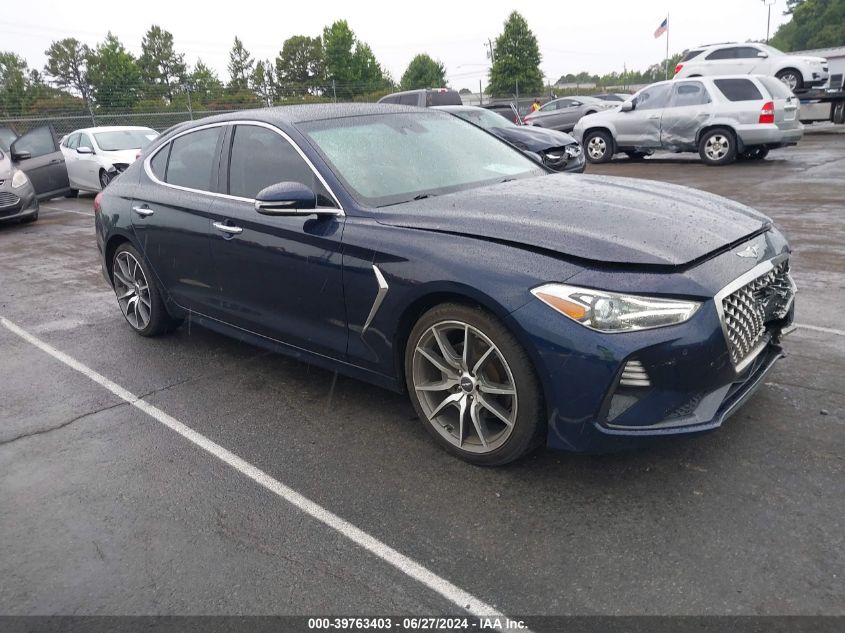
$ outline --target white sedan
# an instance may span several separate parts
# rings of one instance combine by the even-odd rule
[[[98,192],[105,188],[113,177],[127,168],[136,158],[139,152],[158,136],[158,132],[150,128],[133,126],[105,126],[82,129],[72,132],[63,139],[60,146],[64,156],[71,188],[73,194],[82,191]]]

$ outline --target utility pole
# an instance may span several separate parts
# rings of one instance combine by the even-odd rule
[[[764,4],[767,8],[767,21],[766,44],[770,43],[769,42],[770,36],[771,11],[771,7],[777,0],[762,0]]]
[[[332,83],[333,101],[336,102],[337,102],[336,91],[335,79],[332,79]]]
[[[483,106],[483,84],[481,79],[479,79],[479,104]]]
[[[190,85],[187,81],[183,86],[186,93],[187,99],[187,103],[190,120],[193,120],[193,116]]]
[[[495,61],[494,54],[494,50],[492,42],[490,38],[488,38],[487,45],[489,48],[488,56],[492,65]]]

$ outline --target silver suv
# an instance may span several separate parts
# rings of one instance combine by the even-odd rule
[[[617,109],[594,114],[581,118],[572,134],[582,143],[589,161],[595,163],[608,162],[617,152],[623,152],[632,158],[641,158],[659,149],[677,152],[698,152],[703,162],[710,165],[725,165],[737,159],[763,159],[771,149],[797,144],[803,134],[803,127],[798,118],[799,101],[785,85],[774,77],[764,76],[734,75],[659,82],[642,89]]]

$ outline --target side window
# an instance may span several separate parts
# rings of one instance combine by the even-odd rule
[[[210,190],[217,154],[217,147],[220,134],[223,127],[214,127],[186,134],[175,139],[171,143],[170,156],[166,173],[166,183],[199,190]]]
[[[399,97],[397,96],[387,96],[381,100],[382,103],[391,104],[398,104],[399,102]]]
[[[91,141],[89,135],[85,133],[81,133],[79,136],[77,147],[85,147],[89,148],[93,150],[93,146]]]
[[[167,144],[153,156],[150,162],[150,166],[151,170],[157,179],[161,181],[165,181],[166,170],[169,152],[170,150],[170,144]]]
[[[636,98],[637,101],[636,110],[644,110],[659,109],[665,107],[669,100],[672,88],[672,83],[667,84],[665,83],[652,86],[641,91]]]
[[[738,47],[735,49],[735,57],[741,59],[753,59],[758,58],[758,54],[761,52],[757,48],[751,47]]]
[[[727,60],[736,58],[735,52],[735,48],[731,47],[727,48],[718,49],[707,55],[706,60]]]
[[[73,134],[66,139],[65,146],[69,149],[75,150],[78,146],[79,138],[80,134]]]
[[[540,110],[544,112],[555,111],[560,107],[561,100],[556,100],[547,103],[541,106]]]
[[[672,98],[668,107],[678,107],[702,105],[710,103],[710,99],[704,86],[699,82],[683,82],[676,84]]]
[[[402,105],[415,106],[419,106],[419,95],[416,93],[412,93],[414,94],[400,95],[398,103]]]
[[[311,188],[317,195],[318,206],[336,206],[334,202],[308,165],[289,141],[274,131],[263,127],[247,125],[237,125],[234,130],[229,163],[229,195],[252,199],[263,189],[271,185],[286,181],[299,182]]]
[[[28,132],[15,141],[15,149],[18,151],[25,151],[30,153],[32,158],[43,156],[55,152],[57,149],[53,135],[49,127],[43,126],[32,130]]]
[[[732,102],[743,101],[756,101],[764,99],[762,95],[753,82],[747,79],[736,78],[734,79],[715,79],[714,83],[726,98]]]

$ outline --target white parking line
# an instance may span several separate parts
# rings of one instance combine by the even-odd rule
[[[72,213],[86,216],[91,217],[95,216],[93,212],[87,212],[71,209],[50,206],[41,204],[40,208],[49,210],[57,212],[61,212]]]
[[[116,396],[142,411],[196,445],[320,522],[341,534],[406,575],[419,582],[470,614],[477,616],[506,617],[492,607],[416,562],[270,476],[256,467],[165,413],[109,379],[29,333],[7,319],[0,317],[0,324],[13,333],[66,365],[104,387]]]
[[[840,336],[845,336],[845,331],[836,329],[817,326],[802,324],[796,324],[796,327],[809,330],[832,334]]]

